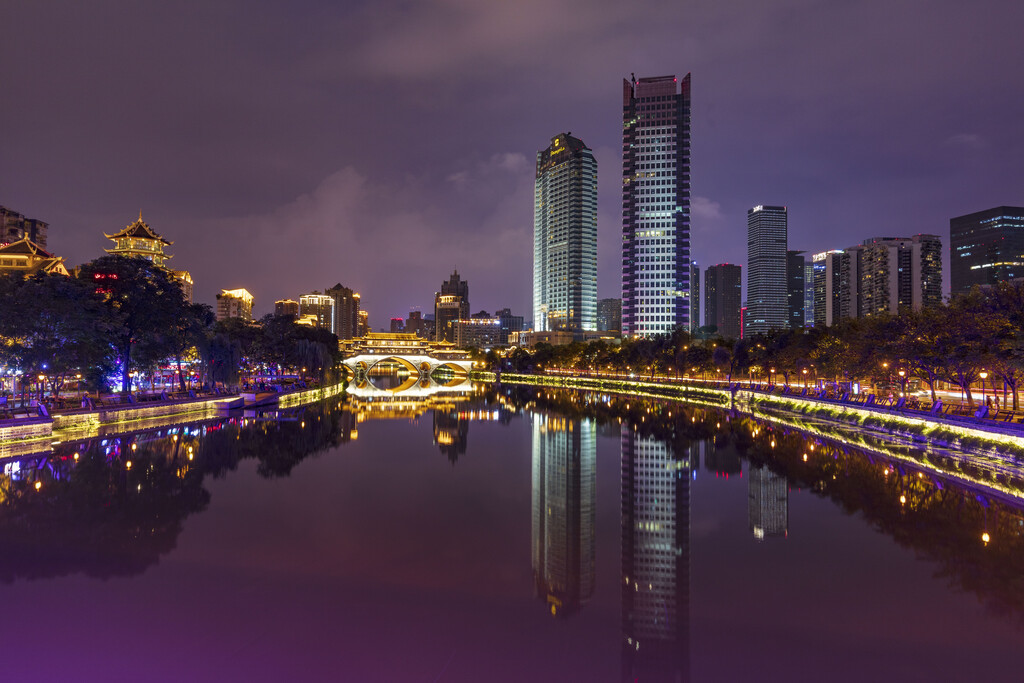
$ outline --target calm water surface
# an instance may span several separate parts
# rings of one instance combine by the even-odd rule
[[[1001,478],[936,454],[864,449],[716,410],[619,397],[510,388],[413,386],[397,395],[367,384],[346,401],[275,416],[236,418],[57,446],[52,455],[4,461],[0,503],[0,596],[5,680],[472,681],[1021,680],[1024,675],[1024,517],[1016,464],[1001,463]]]

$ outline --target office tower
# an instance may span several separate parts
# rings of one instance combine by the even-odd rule
[[[593,594],[595,583],[596,447],[596,426],[593,420],[568,419],[560,416],[533,413],[532,418],[532,562],[537,597],[544,601],[551,616],[567,616],[579,610],[582,604]]]
[[[704,279],[705,323],[709,326],[716,326],[718,334],[725,338],[739,339],[741,334],[740,314],[741,302],[741,266],[732,264],[718,264],[706,268]]]
[[[582,337],[582,332],[596,330],[597,272],[597,165],[591,150],[579,139],[566,133],[554,136],[549,147],[537,153],[535,185],[534,226],[533,293],[534,329],[538,331],[570,331]]]
[[[690,268],[690,108],[691,78],[688,73],[680,82],[673,76],[623,80],[623,126],[622,335],[651,335],[669,332],[678,326],[690,327]]]
[[[689,597],[690,593],[689,561],[691,444],[667,442],[639,434],[624,423],[621,430],[622,610],[623,630],[621,679],[625,681],[689,681],[690,635]]]
[[[390,321],[390,333],[401,333],[405,332],[405,322],[403,318],[399,317],[393,317]]]
[[[787,209],[783,206],[758,206],[747,210],[747,308],[744,335],[764,334],[771,330],[789,327],[789,306],[787,282]]]
[[[844,261],[848,261],[848,257],[843,250],[833,250],[813,255],[814,285],[814,327],[825,327],[834,325],[841,319],[843,287],[843,267]]]
[[[791,250],[786,252],[787,273],[786,274],[789,328],[794,329],[799,329],[805,326],[805,265],[804,252]]]
[[[191,304],[193,292],[193,281],[189,272],[184,270],[172,270],[164,262],[173,256],[165,253],[164,247],[174,244],[155,232],[143,219],[140,211],[139,219],[113,235],[104,233],[105,237],[114,242],[114,248],[105,250],[108,254],[145,259],[170,274],[180,285],[185,299]]]
[[[810,260],[805,260],[804,267],[804,318],[806,327],[815,327],[814,304],[814,263]]]
[[[618,298],[606,298],[598,301],[597,306],[598,331],[606,332],[609,331],[621,332],[622,319],[621,316],[621,307],[622,301]]]
[[[699,265],[695,262],[691,262],[690,267],[690,332],[694,334],[701,325],[701,307],[700,303],[701,299],[700,272]]]
[[[850,285],[850,297],[857,297],[857,302],[849,306],[851,313],[856,310],[856,317],[867,317],[880,314],[898,314],[901,309],[919,310],[942,305],[942,267],[941,262],[942,246],[939,236],[922,234],[907,238],[877,238],[866,240],[858,247],[850,250],[850,270],[857,273],[856,285]]]
[[[368,311],[360,309],[358,312],[358,320],[356,333],[356,337],[364,337],[371,331],[368,319]]]
[[[333,298],[326,294],[321,294],[318,290],[314,292],[300,296],[299,302],[300,306],[300,318],[308,319],[313,327],[334,332],[335,311]]]
[[[300,314],[300,305],[298,301],[287,299],[275,301],[275,310],[274,314],[277,316],[291,316],[295,318],[298,318]]]
[[[232,318],[240,318],[247,321],[252,319],[253,296],[243,288],[231,290],[224,290],[216,295],[217,305],[216,318],[218,322]]]
[[[786,537],[788,532],[788,484],[785,476],[774,473],[765,466],[750,466],[748,473],[748,519],[749,529],[756,539],[761,540],[767,537]]]
[[[0,245],[13,243],[26,238],[45,251],[47,246],[48,223],[35,219],[30,219],[19,213],[0,205]]]
[[[950,270],[952,295],[967,293],[975,285],[991,285],[1001,282],[1024,277],[1024,207],[1003,206],[950,219]]]
[[[338,283],[333,287],[325,290],[324,294],[333,298],[333,330],[340,340],[350,339],[361,336],[359,332],[360,295],[351,289]]]
[[[455,321],[469,318],[469,292],[468,283],[460,278],[456,269],[448,280],[443,282],[440,292],[435,293],[435,341],[455,342]]]

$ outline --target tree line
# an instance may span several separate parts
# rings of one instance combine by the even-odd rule
[[[180,391],[186,391],[187,364],[196,368],[200,385],[235,385],[245,373],[283,374],[287,369],[301,369],[310,376],[323,376],[334,369],[339,359],[338,338],[330,331],[297,325],[292,317],[268,315],[256,322],[236,318],[217,322],[211,306],[187,302],[179,284],[169,272],[144,259],[109,255],[83,265],[73,277],[39,274],[28,277],[17,274],[0,275],[0,367],[4,374],[21,376],[23,387],[41,377],[52,396],[58,396],[70,380],[81,380],[89,390],[107,391],[115,379],[122,393],[130,392],[132,372],[149,373],[168,363],[177,368]]]
[[[531,352],[515,348],[502,359],[494,353],[487,359],[493,367],[522,373],[557,368],[582,372],[624,372],[652,378],[659,375],[719,377],[728,381],[740,377],[771,383],[856,383],[897,387],[904,392],[912,382],[928,389],[934,402],[937,384],[942,381],[961,388],[970,406],[974,405],[972,390],[983,378],[992,380],[987,386],[1006,391],[1014,410],[1019,409],[1018,389],[1024,374],[1024,282],[1005,282],[986,289],[977,288],[938,307],[845,320],[832,327],[786,329],[739,340],[695,338],[681,328],[669,334],[646,338],[627,338],[617,345],[602,341],[555,347],[541,343]]]

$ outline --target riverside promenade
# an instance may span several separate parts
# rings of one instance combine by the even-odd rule
[[[137,397],[126,402],[110,396],[99,400],[83,400],[81,405],[67,404],[55,406],[46,403],[6,411],[0,419],[0,458],[18,455],[64,441],[135,429],[147,428],[219,417],[233,410],[266,408],[273,407],[288,408],[310,403],[344,393],[345,382],[332,385],[309,388],[298,385],[278,391],[254,392],[218,392],[167,394]]]
[[[941,402],[927,406],[898,400],[890,401],[871,400],[872,394],[834,396],[824,392],[794,387],[771,386],[711,380],[706,381],[665,377],[643,378],[601,373],[581,374],[555,369],[536,374],[523,374],[474,372],[472,378],[481,381],[561,387],[674,400],[737,411],[755,416],[784,414],[819,421],[828,421],[880,434],[908,438],[916,442],[967,450],[1009,453],[1024,457],[1024,426],[1019,419],[1000,419],[999,415],[972,414],[962,410],[943,410]]]

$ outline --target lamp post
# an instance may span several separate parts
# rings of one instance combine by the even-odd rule
[[[771,366],[770,371],[770,379],[769,386],[772,387],[774,386],[775,380],[774,376],[776,372],[776,368]]]
[[[808,372],[807,368],[802,368],[802,373],[804,377],[805,389],[806,389],[808,385],[807,383],[808,377],[807,378]]]
[[[898,372],[900,379],[901,390],[901,394],[904,398],[906,395],[906,372],[904,369],[900,369]]]
[[[987,370],[982,370],[979,374],[982,381],[982,402],[985,403],[985,396],[986,392],[985,385],[985,381],[988,375]]]

